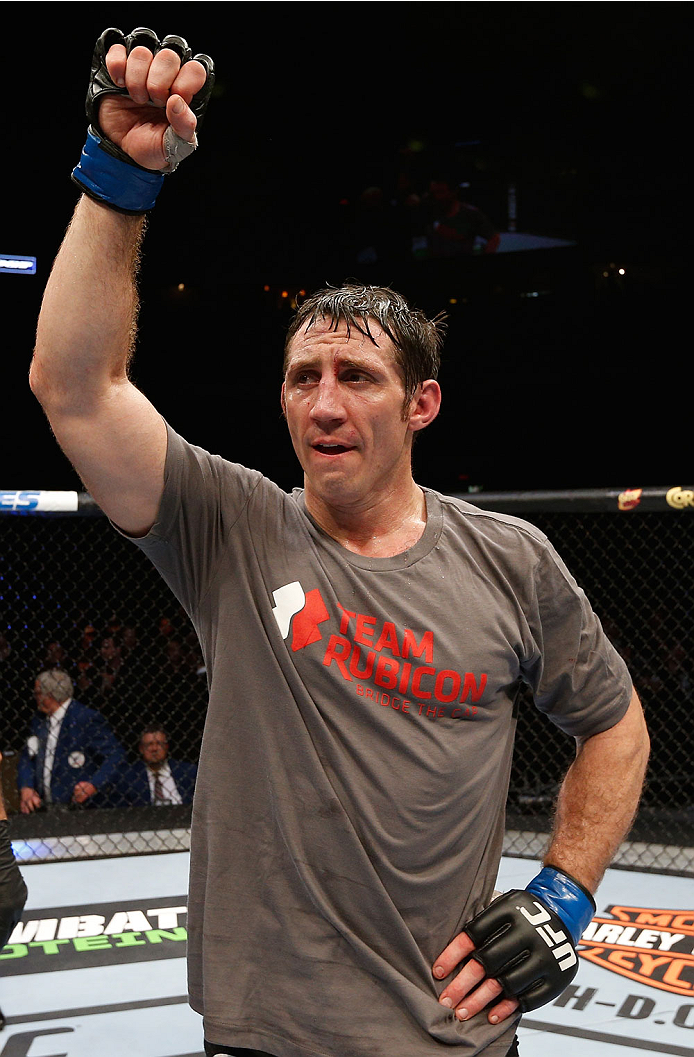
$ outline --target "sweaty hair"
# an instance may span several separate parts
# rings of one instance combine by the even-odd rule
[[[318,320],[331,320],[330,330],[337,329],[342,321],[346,324],[349,338],[352,326],[377,345],[370,329],[370,320],[375,320],[394,345],[396,362],[403,372],[406,404],[413,398],[418,386],[427,379],[436,379],[439,369],[441,348],[445,331],[445,313],[441,313],[429,320],[421,310],[411,308],[403,296],[390,288],[348,283],[339,288],[327,287],[316,292],[300,305],[288,329],[284,350],[284,370],[286,374],[291,342],[296,333],[305,326],[310,327]]]
[[[69,675],[64,671],[60,669],[43,670],[36,678],[42,693],[49,695],[56,701],[61,704],[71,698],[73,693],[73,682]]]

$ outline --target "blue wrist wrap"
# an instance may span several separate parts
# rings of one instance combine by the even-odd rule
[[[595,914],[596,907],[591,895],[573,878],[551,866],[546,866],[526,887],[526,891],[536,896],[560,917],[571,935],[574,945],[577,945],[585,929]]]
[[[139,215],[152,209],[164,180],[164,174],[150,171],[121,160],[102,148],[99,136],[90,128],[87,135],[87,140],[79,162],[72,174],[73,180],[90,196],[122,212]]]

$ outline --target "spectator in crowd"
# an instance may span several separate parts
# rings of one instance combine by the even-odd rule
[[[186,634],[185,641],[185,645],[187,649],[191,670],[195,672],[196,677],[200,680],[204,682],[206,678],[206,667],[201,648],[196,633],[192,629]]]
[[[125,701],[122,673],[123,663],[121,646],[118,637],[108,630],[103,634],[96,637],[97,652],[89,666],[82,671],[78,680],[78,688],[82,702],[91,708],[97,710],[106,720],[120,742],[126,745],[133,735],[133,731],[127,721],[133,703]]]
[[[101,639],[99,647],[99,656],[94,664],[98,673],[95,680],[98,695],[109,696],[113,690],[121,669],[123,661],[121,644],[116,635],[108,634]]]
[[[149,700],[155,714],[162,714],[164,709],[172,724],[201,727],[207,702],[207,681],[198,674],[201,659],[198,651],[193,652],[182,638],[176,633],[168,637],[156,664],[152,671],[148,689]]]
[[[122,655],[124,660],[131,662],[140,657],[142,650],[138,630],[133,624],[127,624],[122,628],[121,639]]]
[[[168,735],[161,725],[154,723],[147,726],[141,735],[139,743],[140,760],[120,774],[117,788],[118,802],[129,806],[187,804],[192,802],[197,769],[195,764],[170,758]]]
[[[64,645],[58,640],[52,640],[46,644],[45,650],[43,656],[40,660],[41,669],[59,668],[69,672],[74,665]]]
[[[150,693],[148,686],[154,676],[152,664],[144,663],[140,652],[132,648],[125,648],[120,633],[114,635],[108,627],[106,633],[97,639],[98,652],[90,666],[79,673],[77,685],[81,701],[102,714],[121,744],[130,744],[137,736],[142,725],[142,702]]]
[[[78,659],[93,661],[97,654],[96,642],[97,636],[97,628],[93,622],[88,621],[82,625],[78,645]]]
[[[75,660],[75,671],[76,687],[81,697],[86,700],[88,691],[92,684],[92,679],[95,673],[95,663],[98,656],[98,650],[96,645],[97,629],[93,622],[87,621],[80,625],[79,638],[76,643],[74,652]]]
[[[111,613],[111,614],[106,622],[105,633],[106,636],[112,636],[116,638],[120,638],[122,630],[122,624],[120,616],[115,613]]]
[[[32,720],[30,734],[20,756],[18,775],[21,812],[27,814],[52,804],[69,804],[101,807],[109,805],[108,788],[126,763],[124,751],[105,720],[100,714],[73,699],[73,682],[65,672],[59,669],[42,671],[36,678],[34,689],[37,711]]]
[[[487,254],[496,252],[500,243],[500,235],[492,222],[483,212],[473,205],[460,199],[455,182],[446,176],[430,180],[428,195],[428,202],[430,210],[428,236],[431,257],[453,257],[469,255],[475,252],[476,239],[481,239],[484,243],[483,253]]]

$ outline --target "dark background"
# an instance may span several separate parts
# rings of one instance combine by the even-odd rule
[[[347,279],[393,285],[427,313],[449,312],[449,331],[440,378],[445,393],[442,414],[414,449],[419,482],[448,491],[682,485],[693,480],[690,460],[691,370],[685,266],[690,254],[690,185],[684,160],[689,148],[689,84],[680,4],[330,3],[67,4],[51,6],[58,23],[47,33],[29,23],[38,5],[18,5],[24,25],[6,41],[3,200],[0,253],[36,255],[37,276],[0,275],[2,322],[2,392],[0,488],[80,488],[25,383],[41,293],[77,195],[69,177],[86,135],[83,103],[93,42],[106,25],[178,33],[217,62],[217,87],[201,132],[201,148],[165,184],[150,223],[141,281],[143,305],[135,380],[176,429],[196,444],[259,468],[288,488],[301,481],[279,412],[281,348],[293,295]],[[508,182],[517,185],[519,231],[570,240],[574,246],[446,261],[416,261],[407,256],[358,265],[348,238],[353,207],[364,188],[379,185],[389,194],[403,166],[422,180],[444,166],[469,185],[465,193],[505,231]]]

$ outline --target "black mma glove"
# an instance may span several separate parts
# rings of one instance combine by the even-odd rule
[[[583,932],[595,913],[595,903],[589,892],[574,879],[553,867],[545,867],[524,890],[513,890],[500,896],[470,922],[463,930],[473,942],[476,948],[471,957],[482,965],[488,977],[494,977],[502,984],[504,996],[517,999],[522,1013],[532,1010],[558,997],[573,979],[578,969],[578,959],[575,949]]]
[[[193,59],[202,64],[208,74],[204,86],[193,98],[190,105],[199,125],[204,115],[214,84],[214,64],[206,54],[193,54],[183,37],[168,35],[160,42],[152,30],[142,27],[125,36],[119,29],[111,28],[104,31],[96,42],[91,65],[91,76],[86,99],[86,113],[90,123],[85,146],[79,163],[73,171],[72,179],[86,194],[120,212],[135,215],[143,214],[153,208],[165,174],[173,172],[180,161],[195,149],[197,142],[189,143],[177,135],[169,125],[163,138],[168,165],[162,170],[150,170],[141,166],[102,133],[98,119],[100,102],[105,94],[129,95],[127,89],[118,87],[111,79],[106,66],[106,54],[113,44],[123,44],[128,54],[136,46],[145,46],[154,54],[167,47],[179,55],[182,64]]]

